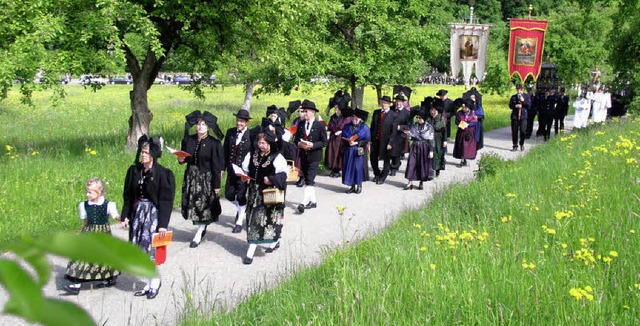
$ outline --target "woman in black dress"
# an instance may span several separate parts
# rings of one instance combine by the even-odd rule
[[[190,244],[190,248],[197,248],[206,232],[207,225],[217,221],[221,212],[220,201],[218,195],[220,191],[221,173],[224,168],[224,155],[223,148],[219,140],[210,135],[209,129],[213,130],[218,135],[220,134],[216,117],[207,111],[203,113],[195,111],[186,116],[185,135],[182,141],[182,150],[192,155],[187,157],[178,157],[180,164],[187,163],[182,188],[182,214],[184,219],[191,220],[193,224],[198,226],[196,233]],[[188,131],[195,124],[196,134],[188,135]]]
[[[173,172],[159,164],[156,160],[161,156],[162,148],[161,143],[143,135],[138,141],[138,150],[134,164],[129,167],[125,178],[123,196],[123,207],[121,215],[123,226],[129,226],[129,241],[138,246],[155,261],[156,248],[152,248],[152,235],[157,232],[162,239],[166,234],[173,206],[175,194],[175,180]],[[161,284],[160,277],[147,280],[145,287],[141,290],[134,292],[134,296],[145,296],[149,299],[155,298],[158,294]]]

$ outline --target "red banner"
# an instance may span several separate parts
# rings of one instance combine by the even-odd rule
[[[544,40],[548,21],[542,20],[519,19],[510,18],[510,35],[509,58],[509,74],[511,78],[517,72],[524,81],[531,74],[536,81],[540,70],[544,45]]]

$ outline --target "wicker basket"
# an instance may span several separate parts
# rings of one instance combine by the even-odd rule
[[[285,191],[274,187],[270,188],[267,188],[262,191],[263,193],[263,201],[265,205],[268,205],[283,204],[285,200]]]
[[[293,182],[298,180],[299,175],[298,170],[295,166],[294,161],[290,160],[288,160],[287,163],[289,169],[289,173],[287,178],[286,181],[289,182]]]

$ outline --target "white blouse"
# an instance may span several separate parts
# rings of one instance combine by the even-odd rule
[[[116,203],[112,201],[109,201],[107,207],[107,214],[113,218],[119,217],[119,214],[116,207]],[[84,205],[85,202],[80,202],[79,207],[80,217],[82,220],[86,219],[87,215]],[[91,205],[102,205],[106,199],[102,196],[100,196],[97,201],[89,201],[88,204]]]

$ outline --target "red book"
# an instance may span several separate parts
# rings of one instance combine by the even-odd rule
[[[176,155],[176,156],[185,158],[190,156],[192,155],[184,151],[180,150],[176,150],[170,147],[166,146],[165,146],[168,151],[172,154]]]

